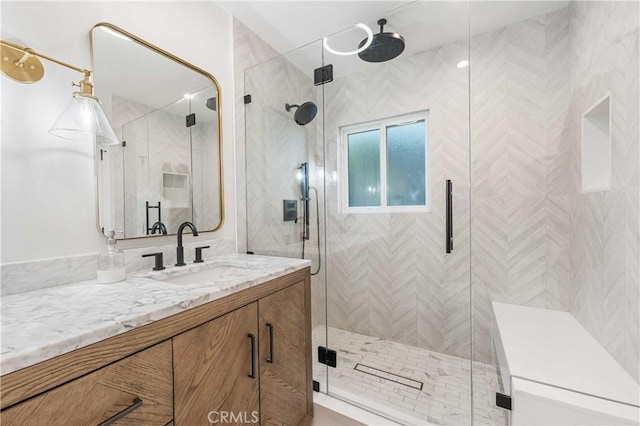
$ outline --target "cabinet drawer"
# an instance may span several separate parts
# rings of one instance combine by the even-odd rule
[[[49,425],[56,424],[79,425],[97,425],[134,405],[134,399],[139,398],[142,402],[113,424],[122,425],[165,425],[173,419],[173,386],[171,341],[166,341],[152,347],[26,401],[5,409],[1,413],[2,425]]]

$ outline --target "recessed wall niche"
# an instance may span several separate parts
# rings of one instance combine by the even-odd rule
[[[163,172],[163,201],[164,207],[171,208],[189,208],[191,196],[190,191],[189,178],[189,174]]]
[[[610,190],[611,186],[611,96],[609,93],[584,113],[582,117],[582,193],[602,191]]]

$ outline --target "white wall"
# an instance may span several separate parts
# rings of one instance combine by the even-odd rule
[[[96,229],[93,150],[92,146],[57,138],[48,134],[48,130],[71,97],[70,81],[78,81],[81,74],[45,61],[45,76],[40,82],[30,85],[16,83],[1,76],[2,196],[2,263],[90,253],[98,251],[103,243]],[[80,67],[91,68],[89,31],[97,22],[110,22],[212,73],[218,80],[221,86],[225,184],[225,223],[221,231],[204,237],[235,239],[236,231],[233,132],[233,62],[232,17],[210,2],[3,2],[1,6],[1,39],[21,43],[47,55]],[[174,237],[124,242],[121,247],[138,247],[173,243]]]

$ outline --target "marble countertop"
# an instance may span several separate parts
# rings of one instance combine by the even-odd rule
[[[18,294],[4,296],[1,301],[1,337],[0,374],[4,375],[40,362],[156,321],[304,268],[310,265],[310,260],[235,254],[217,258],[200,264],[193,264],[183,267],[169,267],[165,271],[128,273],[126,281],[112,284],[100,284],[92,280]],[[203,275],[203,270],[212,270],[210,277],[203,277],[190,284],[178,283],[183,275],[196,272],[195,277]],[[169,279],[175,283],[158,281]]]

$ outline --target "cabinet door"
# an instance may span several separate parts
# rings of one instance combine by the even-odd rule
[[[220,424],[241,424],[257,422],[259,414],[259,394],[257,348],[257,302],[248,305],[179,335],[173,338],[175,402],[175,426],[184,426]]]
[[[115,363],[28,400],[3,410],[1,414],[2,425],[95,425],[119,415],[118,425],[166,425],[173,417],[173,389],[171,365],[171,341],[166,341]]]
[[[297,425],[302,421],[307,413],[307,398],[311,388],[311,382],[308,376],[307,361],[310,349],[307,344],[307,321],[305,289],[305,282],[300,282],[259,300],[260,350],[260,401],[262,425],[276,424]]]

